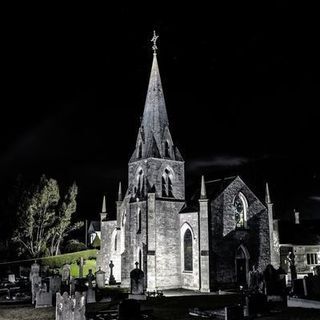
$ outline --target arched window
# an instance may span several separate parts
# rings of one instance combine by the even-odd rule
[[[142,210],[138,209],[137,216],[137,233],[141,233],[141,211]]]
[[[234,203],[235,210],[235,214],[236,228],[246,228],[247,226],[247,212],[248,206],[247,201],[244,195],[240,192],[236,197]]]
[[[184,271],[193,271],[193,262],[192,243],[192,234],[189,228],[185,231],[183,239],[184,255]]]
[[[139,268],[142,269],[142,253],[140,248],[139,247],[139,252],[138,257],[139,261],[138,259],[139,263]]]
[[[144,176],[143,171],[141,168],[138,172],[137,177],[137,188],[135,189],[136,191],[136,196],[141,197],[144,195]]]
[[[114,251],[117,251],[117,235],[116,233],[114,240]]]
[[[165,197],[174,197],[173,192],[173,187],[172,183],[173,177],[172,172],[167,168],[166,168],[163,175],[162,176],[162,196]]]
[[[170,157],[170,151],[169,142],[167,141],[165,141],[165,157]]]
[[[142,158],[142,144],[143,143],[139,142],[138,149],[138,157],[139,159]]]

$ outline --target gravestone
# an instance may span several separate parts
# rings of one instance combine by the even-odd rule
[[[106,288],[105,287],[105,272],[101,270],[101,267],[99,267],[99,270],[95,273],[96,281],[96,286],[100,289]]]
[[[70,281],[70,265],[68,264],[64,264],[62,268],[62,282],[66,282],[68,285]]]
[[[85,294],[86,293],[82,294],[79,292],[75,292],[74,305],[74,320],[86,320],[85,311],[86,311],[85,306],[85,302],[86,298]]]
[[[139,268],[139,264],[140,263],[136,262],[136,268],[131,271],[130,274],[130,290],[129,299],[142,300],[146,300],[145,290],[144,285],[144,272]]]
[[[253,270],[249,272],[249,283],[248,287],[251,292],[258,293],[262,293],[263,291],[263,277],[262,273],[253,266]]]
[[[80,260],[78,264],[79,266],[79,278],[83,278],[83,273],[84,261],[83,257],[80,257]]]
[[[59,292],[56,295],[56,320],[73,320],[74,318],[74,303],[71,297],[69,297],[68,293],[64,292],[62,296]]]
[[[276,270],[272,265],[268,265],[265,270],[263,276],[264,274],[265,289],[265,293],[267,296],[267,300],[271,308],[275,309],[280,310],[287,307],[287,300],[286,287],[284,275],[281,269]]]
[[[29,277],[31,284],[31,290],[32,300],[32,304],[34,304],[36,300],[36,295],[37,293],[40,289],[41,284],[40,269],[40,265],[36,263],[36,261],[31,265],[31,269]]]
[[[116,281],[113,275],[113,269],[114,265],[112,260],[111,259],[109,266],[110,270],[109,285],[116,285]]]
[[[61,286],[61,277],[58,275],[56,274],[50,277],[49,278],[49,289],[54,295],[58,292],[60,292]]]
[[[89,269],[89,272],[87,276],[88,284],[87,299],[87,303],[95,303],[96,301],[95,294],[95,290],[93,288],[93,282],[95,279],[95,277],[92,272],[92,269]]]
[[[68,264],[64,264],[61,271],[61,285],[60,292],[62,293],[67,292],[70,294],[72,289],[71,286],[70,266],[69,264]]]
[[[8,277],[8,281],[12,283],[15,283],[15,274],[9,274]]]
[[[47,291],[47,287],[44,283],[36,293],[36,303],[35,308],[47,307],[51,307],[52,305],[52,293],[51,291]]]

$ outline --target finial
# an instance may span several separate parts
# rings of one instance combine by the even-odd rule
[[[157,40],[159,36],[157,35],[156,34],[155,29],[153,32],[153,39],[152,37],[151,42],[153,42],[153,44],[152,48],[154,52],[155,55],[156,53],[157,48],[158,50],[156,43]]]
[[[268,205],[269,204],[271,203],[271,199],[270,195],[268,182],[266,182],[266,188],[265,201]]]
[[[121,181],[119,182],[118,197],[118,201],[122,201],[122,190]]]
[[[201,186],[200,199],[207,199],[206,189],[205,184],[204,176],[202,174],[201,181]]]
[[[103,198],[102,209],[102,213],[106,213],[106,198],[104,194]]]

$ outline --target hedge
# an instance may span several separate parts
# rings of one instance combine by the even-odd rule
[[[86,260],[92,259],[96,259],[98,250],[94,249],[90,249],[92,250],[86,250],[72,253],[64,254],[56,256],[46,257],[38,260],[42,265],[46,265],[50,268],[60,268],[66,263],[70,264],[77,263],[77,261],[81,259],[79,258],[81,257]]]

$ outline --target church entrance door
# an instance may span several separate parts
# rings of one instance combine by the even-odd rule
[[[236,255],[236,274],[237,284],[239,285],[246,286],[247,284],[248,269],[249,255],[245,247],[240,246],[237,250]]]
[[[246,275],[247,271],[246,270],[246,259],[238,259],[236,260],[237,270],[237,283],[240,285],[246,285]]]

